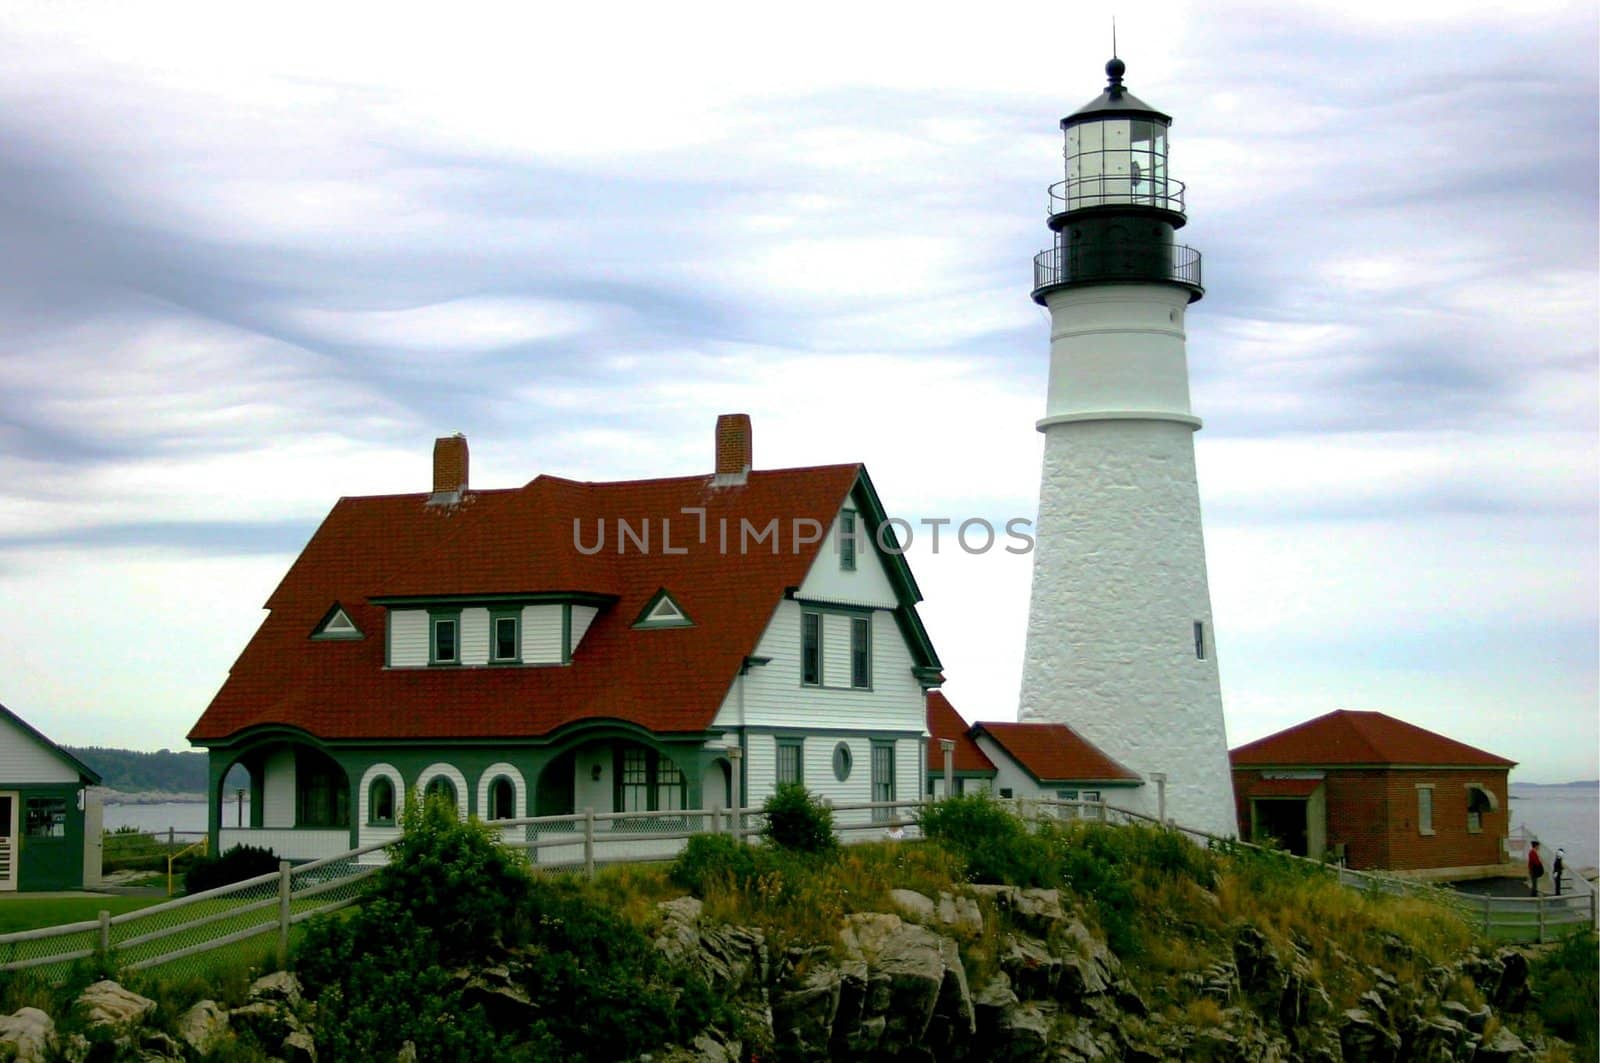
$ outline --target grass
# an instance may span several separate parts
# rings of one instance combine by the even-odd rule
[[[63,898],[43,898],[11,897],[0,901],[0,933],[29,930],[97,919],[100,911],[104,910],[116,915],[153,905],[167,899],[162,897],[120,896],[100,896]]]

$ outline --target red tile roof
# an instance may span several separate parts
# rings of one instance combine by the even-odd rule
[[[471,492],[456,506],[425,506],[426,494],[340,499],[266,603],[270,613],[232,668],[227,680],[188,736],[198,744],[215,744],[259,725],[288,725],[328,740],[538,737],[581,718],[617,718],[660,732],[693,732],[709,727],[745,656],[752,652],[785,591],[801,584],[821,544],[792,549],[791,520],[810,518],[827,528],[860,479],[871,493],[864,469],[854,464],[752,472],[744,485],[712,487],[710,476],[588,484],[543,475],[520,489]],[[567,667],[385,668],[385,610],[374,598],[587,591],[616,599],[597,615]],[[694,622],[693,626],[642,630],[631,626],[644,605],[665,586]],[[310,640],[308,636],[337,600],[366,637],[359,640]],[[741,518],[760,528],[774,518],[781,526],[782,548],[737,549]],[[617,520],[650,527],[650,550],[617,552]],[[598,521],[606,523],[606,549],[587,557],[574,546],[574,519],[586,546],[594,544]],[[672,546],[688,552],[665,554],[660,538],[665,520],[671,522]],[[699,545],[699,518],[680,511],[703,506],[708,544]],[[718,528],[727,519],[732,535],[728,552],[718,549]]]
[[[1064,723],[1020,723],[978,722],[971,731],[988,735],[1040,782],[1142,780],[1139,775],[1107,756]]]
[[[1262,779],[1250,783],[1249,793],[1250,797],[1307,797],[1323,784],[1322,779]]]
[[[1373,765],[1478,766],[1512,768],[1514,762],[1375,711],[1337,710],[1232,750],[1229,756],[1234,767]]]
[[[927,713],[927,725],[930,735],[927,745],[927,770],[933,774],[942,773],[944,766],[943,752],[940,743],[941,738],[955,740],[953,766],[955,771],[994,774],[996,769],[993,763],[969,735],[969,727],[942,692],[936,690],[929,692],[926,699]]]

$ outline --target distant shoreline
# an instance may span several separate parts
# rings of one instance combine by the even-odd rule
[[[197,792],[164,792],[156,791],[124,792],[102,787],[89,787],[88,791],[99,796],[104,805],[141,805],[171,803],[191,803],[204,804],[206,800],[205,794]]]

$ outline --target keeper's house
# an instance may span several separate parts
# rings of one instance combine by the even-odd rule
[[[1271,840],[1302,856],[1337,858],[1351,868],[1414,872],[1423,877],[1467,876],[1502,869],[1508,828],[1507,795],[1508,772],[1516,763],[1378,712],[1338,710],[1230,751],[1240,837]]]
[[[915,798],[923,792],[924,693],[942,681],[939,662],[915,609],[920,596],[865,467],[853,464],[752,472],[750,418],[730,414],[718,419],[714,473],[667,479],[594,484],[544,476],[513,490],[476,490],[468,485],[466,439],[456,436],[436,441],[432,492],[340,499],[267,602],[269,614],[188,736],[210,756],[210,830],[219,849],[250,842],[292,859],[314,858],[393,838],[406,794],[432,791],[484,820],[581,813],[758,806],[780,781],[796,781],[837,804]],[[249,822],[240,824],[222,780],[235,764],[250,772]]]
[[[76,890],[97,883],[100,869],[100,805],[89,800],[86,787],[100,784],[100,776],[4,706],[0,704],[0,891]]]

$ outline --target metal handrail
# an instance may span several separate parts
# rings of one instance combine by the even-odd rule
[[[1058,285],[1104,281],[1125,281],[1148,280],[1175,282],[1199,290],[1203,288],[1200,252],[1188,246],[1151,241],[1131,241],[1110,246],[1094,245],[1055,246],[1039,252],[1034,259],[1034,291]]]
[[[1052,217],[1079,209],[1104,206],[1148,206],[1180,214],[1185,214],[1185,182],[1170,178],[1142,175],[1136,183],[1129,174],[1100,174],[1088,177],[1070,178],[1051,185],[1048,190],[1049,204],[1048,214]]]

